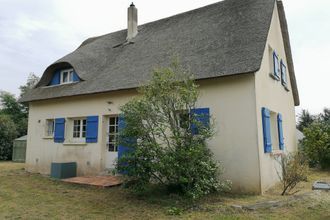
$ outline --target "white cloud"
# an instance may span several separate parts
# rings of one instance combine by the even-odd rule
[[[20,0],[0,0],[0,78],[0,89],[9,91],[18,94],[18,86],[24,84],[29,73],[34,72],[40,75],[48,65],[78,47],[82,41],[89,37],[96,36],[122,29],[126,27],[126,11],[131,1],[121,0],[117,1],[101,0],[32,0],[28,1]],[[330,75],[328,66],[329,60],[330,40],[330,0],[283,0],[288,21],[292,48],[301,102],[300,108],[307,108],[315,113],[321,111],[324,106],[330,106],[330,92],[329,79]],[[140,24],[166,17],[192,9],[216,2],[218,0],[186,0],[176,1],[172,0],[164,1],[159,0],[153,1],[135,0],[134,4],[138,7]]]

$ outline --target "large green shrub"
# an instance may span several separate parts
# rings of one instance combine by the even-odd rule
[[[124,145],[131,147],[130,153],[120,159],[118,164],[118,168],[127,178],[127,182],[132,189],[136,192],[142,192],[147,189],[152,184],[157,184],[166,186],[169,191],[181,193],[192,198],[197,198],[208,193],[230,187],[227,181],[220,181],[220,175],[222,170],[220,165],[213,157],[206,144],[206,140],[211,138],[214,135],[212,123],[206,125],[197,120],[197,115],[190,113],[196,106],[196,102],[198,97],[197,86],[192,78],[178,64],[173,64],[172,67],[155,70],[151,81],[145,86],[139,89],[139,96],[120,108],[125,118],[126,128],[120,133],[121,137],[120,142]],[[137,138],[137,143],[132,142],[132,137]],[[199,131],[197,135],[192,131],[195,129]],[[201,117],[211,117],[206,114]]]
[[[13,141],[16,137],[17,136],[16,127],[14,123],[9,116],[0,114],[0,160],[10,160],[12,157]]]
[[[306,128],[305,128],[303,132],[305,136],[301,143],[302,145],[303,152],[308,156],[311,166],[319,166],[324,169],[330,169],[330,125],[328,121],[316,121]]]

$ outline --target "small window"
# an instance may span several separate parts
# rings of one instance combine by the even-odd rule
[[[46,134],[44,134],[48,137],[50,137],[54,136],[54,125],[55,127],[54,119],[47,119],[46,122]]]
[[[85,138],[86,136],[86,119],[74,119],[73,122],[73,138]]]
[[[61,81],[60,79],[61,84],[72,83],[73,81],[73,73],[74,75],[73,69],[65,69],[67,70],[62,70],[61,73]]]
[[[280,70],[279,59],[277,54],[274,50],[273,52],[273,73],[275,77],[275,78],[279,80],[280,78]]]
[[[278,131],[277,114],[276,112],[271,111],[270,114],[270,118],[271,134],[271,138],[273,150],[280,150],[279,143]]]
[[[286,67],[282,59],[281,61],[280,67],[281,69],[281,82],[285,87],[287,84],[287,72]]]
[[[111,116],[110,118],[109,116],[108,133],[108,138],[107,143],[108,151],[111,152],[117,152],[118,150],[118,135],[119,133],[118,128],[118,124],[119,118],[116,116]]]

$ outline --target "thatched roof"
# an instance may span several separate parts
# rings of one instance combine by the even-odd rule
[[[24,102],[88,94],[102,93],[111,91],[135,88],[147,82],[150,78],[151,73],[154,68],[168,66],[173,57],[177,57],[182,65],[190,69],[195,75],[196,79],[203,79],[247,73],[253,73],[259,70],[261,63],[273,12],[276,0],[227,0],[170,17],[142,25],[137,28],[139,32],[132,43],[121,45],[126,40],[126,29],[101,36],[88,39],[77,49],[49,66],[45,71],[37,87],[23,97],[20,101]],[[73,66],[82,82],[58,86],[47,87],[56,69]],[[295,92],[295,104],[299,103],[297,88],[294,79],[293,65],[288,65],[289,71],[293,76],[292,88]],[[291,53],[287,53],[290,62]],[[280,14],[285,21],[284,13]],[[291,47],[287,42],[286,46]]]

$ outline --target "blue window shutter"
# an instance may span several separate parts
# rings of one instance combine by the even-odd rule
[[[206,128],[210,127],[209,126],[210,120],[210,113],[209,108],[195,108],[197,109],[192,109],[190,113],[194,115],[196,121]],[[199,133],[198,129],[196,124],[192,124],[191,127],[192,134],[194,134],[194,135]]]
[[[263,130],[264,148],[264,152],[266,153],[270,153],[272,150],[271,134],[270,121],[270,111],[266,108],[263,107],[262,110],[262,120]]]
[[[75,73],[77,72],[73,72],[73,81],[76,82],[80,81],[80,80],[77,74]]]
[[[124,142],[119,144],[118,149],[118,158],[120,159],[124,154],[129,152],[132,149],[128,146],[124,146],[124,144],[125,143],[127,143],[129,145],[134,145],[136,142],[136,138],[131,137],[123,141]],[[126,124],[125,120],[123,115],[120,115],[118,119],[118,128],[119,134],[125,128]]]
[[[63,118],[56,118],[55,121],[55,127],[54,138],[54,142],[59,143],[63,143],[65,138],[64,139],[65,129],[65,119]]]
[[[49,85],[56,85],[60,84],[60,70],[58,70],[54,72],[52,79]]]
[[[98,139],[98,116],[88,116],[86,122],[86,143],[96,143]]]
[[[284,150],[284,140],[283,131],[282,120],[283,122],[282,117],[282,116],[279,112],[277,116],[278,129],[279,145],[280,150]]]
[[[281,69],[281,83],[284,85],[288,84],[287,83],[287,78],[286,67],[282,59],[280,63]]]
[[[277,55],[275,50],[273,53],[273,68],[274,74],[279,80],[280,75],[279,60],[278,56]]]
[[[119,144],[118,149],[118,159],[122,158],[124,155],[132,151],[133,150],[132,147],[133,146],[137,144],[137,139],[134,137],[130,137],[121,142],[125,142]],[[118,130],[120,134],[125,127],[126,125],[125,119],[123,115],[120,115],[118,119]],[[126,172],[125,170],[120,172],[122,174],[127,174],[127,170]],[[126,163],[123,163],[119,165],[121,166],[124,167],[126,166]],[[128,146],[126,146],[123,144],[126,143],[127,143]]]

